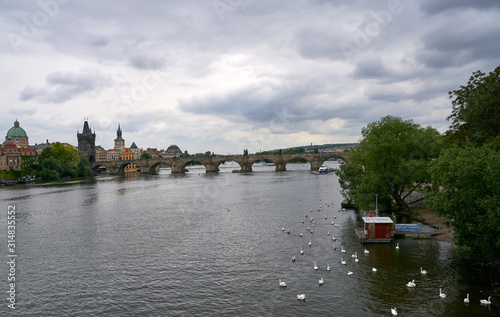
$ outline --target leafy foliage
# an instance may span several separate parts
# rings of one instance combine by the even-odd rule
[[[492,149],[485,147],[476,148],[469,146],[464,148],[454,147],[445,150],[435,162],[431,169],[433,189],[428,193],[426,202],[432,212],[439,215],[448,217],[453,225],[455,232],[455,238],[458,245],[467,247],[466,257],[486,261],[491,264],[500,259],[500,153]]]
[[[380,208],[390,208],[393,199],[400,209],[409,210],[404,198],[416,189],[415,181],[425,180],[429,177],[428,168],[430,161],[438,156],[442,146],[442,138],[438,131],[431,127],[423,128],[411,121],[391,116],[386,116],[379,121],[371,123],[366,127],[362,129],[362,139],[360,143],[349,155],[349,163],[342,165],[337,173],[343,196],[351,200],[361,209],[369,209],[375,206],[375,194],[378,194]]]
[[[453,108],[448,120],[452,119],[452,124],[446,134],[449,139],[453,142],[462,145],[469,142],[477,146],[485,144],[490,144],[499,148],[500,140],[500,66],[487,75],[480,71],[475,71],[470,78],[466,86],[461,86],[460,89],[449,92],[449,96],[452,101]]]
[[[72,177],[72,178],[85,176],[89,173],[89,169],[87,160],[80,157],[75,149],[70,146],[65,146],[57,141],[55,144],[44,149],[38,158],[39,166],[38,165],[39,175],[42,179],[51,180],[59,179],[65,177]]]

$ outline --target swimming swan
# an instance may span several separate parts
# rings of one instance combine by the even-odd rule
[[[409,287],[415,287],[416,286],[415,281],[416,280],[412,280],[412,281],[407,283],[406,286]]]
[[[482,299],[480,300],[480,304],[485,305],[490,305],[491,303],[491,297],[490,295],[486,301],[486,299]]]
[[[280,279],[279,280],[279,286],[282,287],[286,287],[287,286],[285,282]]]

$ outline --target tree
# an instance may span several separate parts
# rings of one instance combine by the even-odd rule
[[[70,146],[65,146],[57,141],[55,144],[44,149],[38,159],[40,174],[41,179],[52,180],[64,177],[81,177],[89,174],[89,170],[88,161],[85,159],[80,157],[75,149]]]
[[[418,182],[429,178],[428,167],[432,159],[437,158],[442,147],[442,138],[438,131],[431,127],[422,128],[411,120],[403,120],[397,117],[386,116],[362,129],[362,139],[360,143],[349,155],[349,163],[341,166],[337,173],[343,196],[355,203],[360,209],[369,209],[375,206],[375,194],[378,194],[380,207],[388,209],[394,200],[399,209],[403,209],[409,212],[409,208],[404,199],[418,187]]]
[[[141,159],[150,159],[150,157],[149,153],[145,152],[144,151],[141,155]]]
[[[477,146],[485,144],[490,144],[499,148],[500,140],[500,65],[495,70],[487,75],[480,71],[475,71],[470,78],[466,86],[460,86],[460,89],[449,92],[449,96],[452,101],[453,108],[448,120],[452,119],[452,124],[446,134],[447,138],[454,143],[463,144],[469,142]]]
[[[426,203],[432,212],[442,216],[447,216],[454,228],[454,236],[458,245],[466,247],[464,254],[469,258],[473,256],[477,260],[482,260],[494,265],[500,258],[500,153],[485,146],[477,148],[471,146],[463,147],[454,146],[454,147],[444,150],[432,166],[431,173],[432,188],[427,195]]]

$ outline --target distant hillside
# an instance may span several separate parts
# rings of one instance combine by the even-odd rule
[[[331,144],[313,145],[315,144],[309,145],[299,146],[281,149],[282,151],[289,150],[304,148],[305,153],[306,152],[311,152],[315,150],[316,148],[321,151],[322,150],[340,147],[354,147],[358,145],[360,143],[340,143],[336,144]],[[279,149],[274,149],[266,152],[275,152],[281,150]]]

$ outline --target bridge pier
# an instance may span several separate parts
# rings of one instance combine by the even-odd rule
[[[309,162],[311,166],[311,171],[318,171],[322,164],[323,164],[324,160],[322,159],[316,158],[318,159],[314,159]]]
[[[275,162],[275,168],[276,166],[275,171],[278,172],[282,172],[286,171],[286,163],[284,161],[280,160],[281,161]]]
[[[240,164],[241,168],[241,172],[252,172],[252,164],[249,162],[243,162]]]
[[[209,162],[205,164],[204,165],[206,169],[206,173],[215,173],[219,172],[219,169],[217,164],[213,163],[211,156],[209,159]]]

